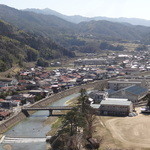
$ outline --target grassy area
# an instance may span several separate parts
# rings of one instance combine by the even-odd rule
[[[9,77],[10,78],[17,74],[21,69],[20,67],[16,65],[17,66],[15,66],[4,72],[0,72],[0,78],[8,78]]]
[[[96,117],[95,128],[94,137],[98,138],[96,139],[101,139],[102,137],[102,142],[99,150],[112,149],[132,150],[149,150],[150,148],[150,130],[149,125],[150,121],[148,118],[150,117],[147,115],[139,114],[140,108],[136,108],[137,112],[138,112],[138,116],[134,117],[116,117],[98,116]]]
[[[105,122],[108,120],[112,119],[114,117],[106,117],[96,116],[95,128],[94,137],[95,137],[99,140],[102,139],[102,140],[99,150],[111,149],[109,148],[114,149],[120,148],[122,149],[123,147],[121,143],[122,142],[118,142],[120,141],[114,139],[113,136],[110,131],[105,125]]]
[[[77,97],[75,98],[74,98],[70,100],[68,100],[65,104],[69,105],[70,106],[76,106],[78,97]]]
[[[120,43],[116,42],[116,43],[113,42],[112,44],[116,45],[114,46],[121,45],[125,47],[125,49],[126,49],[130,51],[134,51],[136,47],[137,48],[139,45],[140,44],[130,43]]]
[[[51,125],[51,129],[47,134],[48,136],[52,136],[55,135],[58,129],[61,125],[61,123],[62,119],[60,118],[55,118],[55,120],[52,124],[51,122],[52,127]]]

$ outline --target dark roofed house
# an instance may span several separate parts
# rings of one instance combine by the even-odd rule
[[[17,85],[18,83],[17,79],[7,78],[3,78],[5,79],[0,79],[0,83],[2,83],[6,84],[10,86],[11,85]]]
[[[98,104],[104,99],[107,97],[107,93],[108,92],[95,90],[93,91],[89,94],[89,97],[93,99],[94,104]]]

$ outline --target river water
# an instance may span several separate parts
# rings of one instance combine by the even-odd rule
[[[47,117],[49,113],[48,111],[38,111],[32,115],[28,118],[27,118],[23,121],[18,124],[5,133],[4,134],[9,137],[45,137],[47,132],[51,130],[51,126],[49,125],[45,125],[44,123],[47,118]],[[12,146],[12,150],[46,150],[46,142],[44,142],[39,143],[30,143],[24,144],[26,143],[16,144],[9,144]],[[74,94],[59,100],[58,101],[51,104],[50,106],[65,106],[67,101],[77,97],[79,96],[79,92],[78,94]],[[0,150],[4,150],[3,147],[6,144],[1,144],[0,146]]]

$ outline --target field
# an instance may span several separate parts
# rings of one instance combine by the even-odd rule
[[[113,44],[117,46],[119,44],[119,45],[123,45],[124,46],[126,50],[132,51],[136,50],[134,49],[136,48],[140,45],[138,44],[132,43],[115,43]]]
[[[150,150],[150,120],[149,115],[138,114],[138,116],[134,117],[97,117],[97,121],[95,133],[95,136],[99,136],[103,139],[102,142],[100,150],[108,148],[106,149],[112,148],[112,149],[131,150]]]

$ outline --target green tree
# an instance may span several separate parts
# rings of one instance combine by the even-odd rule
[[[61,150],[59,149],[70,150],[79,150],[80,144],[82,145],[83,144],[82,141],[84,139],[91,138],[93,133],[94,126],[95,116],[94,110],[90,107],[90,104],[88,100],[88,96],[86,91],[85,89],[81,89],[80,92],[80,96],[78,99],[78,103],[79,105],[75,107],[64,116],[62,118],[62,125],[61,130],[58,131],[58,135],[56,139],[52,142],[54,147],[52,148],[54,149]]]
[[[143,50],[147,51],[148,49],[149,48],[145,45],[139,45],[138,48],[137,46],[135,50],[138,51],[145,51]]]
[[[81,113],[84,113],[82,114],[86,113],[86,109],[88,108],[89,104],[88,96],[86,90],[85,89],[81,89],[80,92],[80,97],[78,99],[79,108],[81,108]]]
[[[147,102],[147,106],[149,106],[150,108],[150,94],[147,94],[145,98],[144,98]]]
[[[39,66],[44,67],[48,67],[49,66],[48,62],[43,59],[44,58],[39,58],[36,65]]]
[[[69,135],[72,136],[75,134],[77,134],[78,130],[78,128],[83,127],[85,124],[85,122],[83,114],[80,113],[77,107],[74,107],[76,108],[72,108],[74,109],[70,111],[64,116],[63,123],[65,124],[65,128],[69,130],[65,130],[65,131],[69,131]]]

